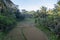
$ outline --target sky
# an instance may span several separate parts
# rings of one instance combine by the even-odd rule
[[[54,8],[54,4],[58,3],[57,2],[57,0],[10,0],[15,4],[20,6],[17,8],[21,9],[19,10],[26,9],[27,11],[36,10],[40,9],[41,6],[44,6],[48,8],[46,9],[50,9]]]

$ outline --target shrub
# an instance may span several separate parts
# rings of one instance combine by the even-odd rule
[[[13,26],[16,22],[14,19],[10,18],[9,18],[5,16],[0,15],[0,29],[4,31],[12,27],[13,27]]]

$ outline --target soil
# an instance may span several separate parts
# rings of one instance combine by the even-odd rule
[[[27,19],[23,21],[22,21],[19,23],[18,23],[17,27],[16,27],[7,34],[7,36],[2,40],[48,40],[48,38],[45,33],[35,27],[34,20],[32,22],[32,19]]]

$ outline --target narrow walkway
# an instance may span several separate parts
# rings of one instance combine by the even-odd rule
[[[10,32],[4,39],[5,40],[48,40],[46,35],[41,31],[35,27],[34,20],[30,19],[26,19],[25,21],[19,23],[16,28],[15,28],[11,31]]]

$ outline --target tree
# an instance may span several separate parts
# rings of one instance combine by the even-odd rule
[[[44,17],[43,18],[47,16],[46,12],[47,14],[47,8],[43,6],[42,5],[40,12],[40,17]]]
[[[47,9],[46,7],[42,6],[40,12],[42,13],[46,13]]]
[[[60,0],[58,0],[57,4],[60,5]]]
[[[18,18],[19,20],[23,18],[23,17],[20,12],[16,5],[10,0],[0,0],[0,30],[4,29],[2,30],[7,31],[5,30],[9,31],[9,29],[12,29],[16,23]],[[9,6],[8,7],[8,5],[9,5]]]
[[[27,12],[29,12],[24,9],[22,9],[22,13],[25,14],[26,14]]]

